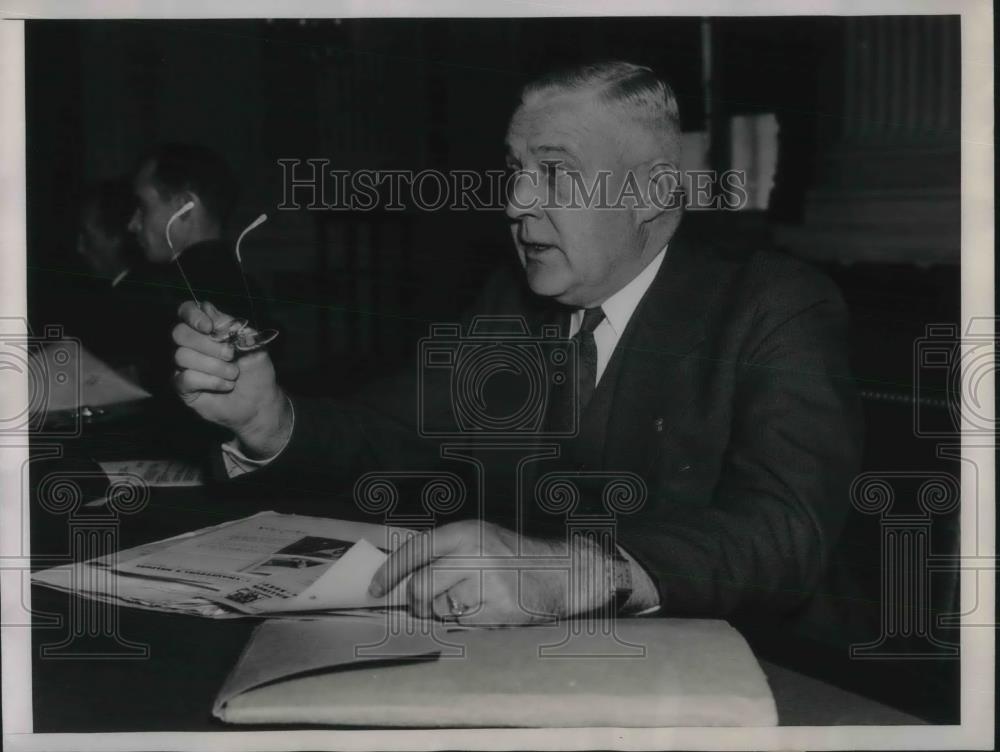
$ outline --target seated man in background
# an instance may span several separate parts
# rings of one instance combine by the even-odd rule
[[[507,165],[516,172],[508,195],[507,216],[520,270],[492,278],[472,314],[517,317],[534,338],[554,324],[576,344],[575,404],[566,406],[553,387],[538,446],[557,443],[559,455],[533,462],[509,496],[481,506],[476,518],[451,522],[402,544],[375,576],[370,591],[379,596],[411,574],[407,593],[414,613],[447,619],[513,623],[602,611],[729,618],[786,613],[802,605],[816,586],[849,508],[848,488],[860,462],[860,410],[847,363],[845,307],[833,283],[799,262],[771,252],[737,253],[691,242],[678,232],[682,210],[661,197],[681,160],[678,107],[670,87],[645,67],[617,62],[584,66],[529,83],[507,129]],[[196,413],[233,433],[220,455],[228,476],[252,473],[308,473],[347,485],[369,470],[425,470],[442,464],[440,441],[427,437],[427,428],[455,420],[454,372],[419,363],[350,401],[308,402],[285,395],[266,351],[236,357],[231,346],[211,339],[210,331],[230,321],[222,306],[187,302],[174,332],[177,391]],[[632,508],[617,514],[614,546],[559,531],[551,522],[567,523],[566,510],[544,497],[546,477],[578,482],[577,514],[607,513],[608,493],[590,482],[616,476],[635,483]],[[479,569],[448,569],[451,557],[481,557]],[[567,572],[539,568],[539,557],[562,556]],[[579,416],[572,435],[558,439],[552,425],[566,426],[566,414]],[[605,177],[604,193],[582,198]]]
[[[71,316],[66,317],[69,333],[79,337],[88,348],[114,368],[129,368],[135,365],[137,353],[133,344],[143,336],[143,312],[132,307],[123,293],[128,275],[143,264],[143,257],[127,227],[134,212],[135,203],[130,181],[124,178],[104,180],[85,188],[80,205],[79,226],[76,249],[87,265],[89,276],[82,280],[78,276],[66,291],[74,300]]]
[[[135,203],[130,183],[124,179],[109,179],[91,186],[85,191],[80,210],[80,228],[78,236],[77,251],[84,259],[96,278],[107,281],[109,287],[114,289],[142,259],[139,250],[128,230],[128,225],[134,213]]]
[[[159,146],[142,157],[133,179],[134,207],[128,226],[143,253],[146,263],[131,276],[129,288],[136,305],[143,305],[154,312],[146,322],[146,341],[136,343],[144,352],[140,369],[145,381],[155,390],[172,391],[169,382],[173,351],[169,336],[179,303],[192,298],[215,300],[236,316],[247,318],[261,316],[265,307],[262,300],[252,301],[247,294],[256,288],[245,283],[231,243],[226,242],[225,234],[237,200],[236,180],[228,164],[219,154],[205,146],[171,143]]]

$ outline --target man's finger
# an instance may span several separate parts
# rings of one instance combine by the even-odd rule
[[[227,329],[236,318],[220,311],[209,301],[202,301],[201,306],[202,311],[209,316],[213,324],[214,330],[222,330]]]
[[[368,591],[374,597],[379,597],[389,592],[407,575],[426,565],[436,557],[451,552],[457,544],[457,536],[452,537],[447,526],[414,536],[407,540],[386,559],[374,575]]]
[[[182,369],[190,369],[231,381],[235,381],[239,377],[240,369],[236,364],[211,357],[186,347],[179,347],[175,352],[175,364]]]
[[[210,334],[213,330],[214,324],[210,316],[203,311],[194,301],[185,301],[178,309],[178,316],[182,321],[195,330],[204,334]]]
[[[462,580],[468,577],[478,577],[478,572],[471,572],[467,570],[443,569],[438,568],[434,563],[415,572],[409,581],[408,590],[408,598],[411,611],[414,615],[423,618],[439,615],[436,600]]]
[[[409,579],[406,587],[407,595],[407,603],[413,615],[419,618],[428,618],[431,614],[431,600],[433,599],[432,570],[428,565],[416,570]]]
[[[201,392],[229,393],[235,388],[235,382],[194,370],[185,369],[178,371],[175,375],[175,388],[181,396]]]
[[[433,616],[444,621],[458,621],[462,618],[473,616],[481,609],[483,601],[482,571],[456,571],[452,570],[453,577],[435,577],[435,587],[436,593],[431,606]]]
[[[195,330],[188,323],[178,323],[172,331],[172,339],[178,346],[188,348],[204,355],[224,361],[232,361],[236,352],[230,343],[215,341],[210,337]]]
[[[209,334],[216,330],[221,330],[229,326],[236,318],[220,311],[210,301],[204,301],[199,304],[192,301],[185,301],[178,309],[178,315],[180,319],[196,330],[204,334]]]

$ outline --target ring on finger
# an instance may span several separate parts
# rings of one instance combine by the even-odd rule
[[[464,615],[467,611],[467,607],[455,599],[450,592],[446,592],[446,598],[451,615],[458,618]]]

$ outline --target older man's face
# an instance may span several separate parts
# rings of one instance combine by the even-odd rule
[[[591,191],[600,171],[610,171],[604,202],[615,205],[625,178],[626,165],[621,138],[622,126],[608,110],[588,94],[558,94],[530,106],[523,106],[514,113],[507,135],[508,167],[522,172],[514,182],[506,205],[514,243],[532,291],[571,306],[590,307],[601,303],[633,278],[639,269],[642,249],[634,214],[627,206],[619,208],[598,208],[596,195],[588,206],[579,188],[573,197],[574,170],[579,187]]]

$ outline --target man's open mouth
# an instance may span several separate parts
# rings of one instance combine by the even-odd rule
[[[555,248],[555,246],[550,244],[526,242],[522,241],[522,246],[526,253],[535,254],[539,254],[551,249]]]

